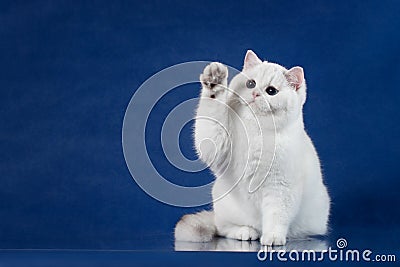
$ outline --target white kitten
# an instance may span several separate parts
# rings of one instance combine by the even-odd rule
[[[319,159],[312,143],[304,128],[302,110],[306,97],[306,86],[302,67],[295,67],[289,70],[279,65],[260,60],[250,49],[246,55],[242,72],[233,78],[228,88],[227,83],[228,69],[220,63],[214,62],[207,66],[200,78],[202,85],[201,97],[197,111],[194,136],[196,148],[199,156],[211,169],[216,178],[212,193],[213,197],[213,210],[183,216],[176,226],[175,233],[176,240],[199,242],[206,242],[216,235],[242,240],[253,240],[260,239],[262,245],[284,245],[287,238],[303,238],[310,235],[326,235],[330,204],[330,200],[325,186],[322,180]]]

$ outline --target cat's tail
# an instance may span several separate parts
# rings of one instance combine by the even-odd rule
[[[203,211],[198,213],[192,214],[184,215],[177,224],[175,228],[175,240],[179,241],[200,242],[207,242],[211,240],[216,234],[216,229],[214,219],[214,211]]]

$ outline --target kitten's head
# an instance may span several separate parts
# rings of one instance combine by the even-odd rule
[[[244,67],[241,73],[236,76],[232,81],[230,86],[237,95],[241,105],[247,105],[253,110],[256,115],[263,115],[268,116],[273,114],[275,118],[280,119],[282,123],[296,120],[302,113],[302,107],[306,98],[306,86],[302,67],[294,67],[289,70],[277,64],[265,61],[261,61],[253,51],[249,50],[246,54],[244,62]]]

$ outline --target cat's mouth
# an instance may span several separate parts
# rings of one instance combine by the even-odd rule
[[[265,99],[261,100],[266,102],[268,103],[263,104],[259,103],[258,98],[259,97],[246,101],[245,100],[245,105],[246,105],[251,108],[251,109],[256,110],[266,115],[271,114],[275,114],[278,110],[277,108],[273,106]]]
[[[246,102],[245,104],[250,107],[253,108],[258,107],[258,105],[257,105],[255,100],[253,99],[251,100]]]
[[[260,103],[259,102],[259,98],[261,97],[254,97],[256,98],[246,99],[242,99],[240,102],[245,105],[253,109],[261,111],[264,111],[263,105]],[[260,101],[268,101],[264,99]],[[268,110],[271,111],[273,110]]]
[[[255,103],[255,99],[253,98],[249,99],[244,97],[240,97],[236,98],[236,101],[241,104],[244,105],[248,105],[253,104]]]
[[[255,97],[257,98],[252,98],[251,100],[247,101],[247,104],[250,105],[250,104],[257,105],[257,103],[256,103],[259,98],[260,97]]]

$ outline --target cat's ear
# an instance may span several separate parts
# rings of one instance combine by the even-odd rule
[[[304,81],[304,72],[302,67],[299,67],[297,66],[292,68],[285,73],[285,76],[290,86],[291,86],[296,90],[297,90],[303,85]]]
[[[262,62],[258,57],[252,50],[248,50],[245,56],[244,62],[244,66],[243,68],[244,70],[249,69],[257,65],[262,63]]]

